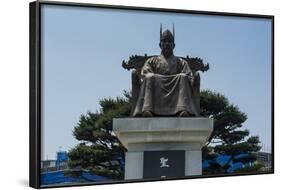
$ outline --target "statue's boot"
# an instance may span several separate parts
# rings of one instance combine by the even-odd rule
[[[151,111],[144,111],[142,114],[143,117],[153,117],[153,115]]]
[[[191,115],[186,111],[182,111],[177,115],[180,117],[189,117]]]

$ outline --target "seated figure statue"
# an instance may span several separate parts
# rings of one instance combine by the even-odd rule
[[[173,35],[169,30],[165,30],[162,34],[162,25],[160,31],[160,41],[159,45],[161,49],[161,54],[157,56],[135,56],[131,57],[129,62],[127,63],[123,61],[123,67],[127,69],[135,69],[132,73],[132,109],[131,116],[138,116],[148,117],[157,116],[175,116],[184,117],[199,116],[200,112],[200,81],[199,70],[204,71],[210,69],[208,64],[203,64],[201,59],[195,58],[190,59],[189,57],[185,58],[175,56],[173,52],[175,45],[175,33],[173,27]]]

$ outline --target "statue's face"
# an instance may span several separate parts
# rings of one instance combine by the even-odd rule
[[[164,54],[164,56],[168,57],[173,54],[173,50],[175,46],[174,41],[171,39],[167,38],[163,38],[160,43],[159,45],[161,49],[163,54]]]

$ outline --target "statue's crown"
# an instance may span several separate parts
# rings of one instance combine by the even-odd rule
[[[160,41],[164,39],[168,39],[173,41],[174,43],[175,39],[175,33],[174,24],[173,27],[173,32],[172,34],[170,30],[168,30],[168,29],[163,32],[162,31],[162,23],[160,26]]]

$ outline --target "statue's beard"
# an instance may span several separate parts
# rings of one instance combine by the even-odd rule
[[[173,50],[169,48],[163,48],[162,50],[162,54],[166,57],[168,57],[172,55],[173,54]]]

